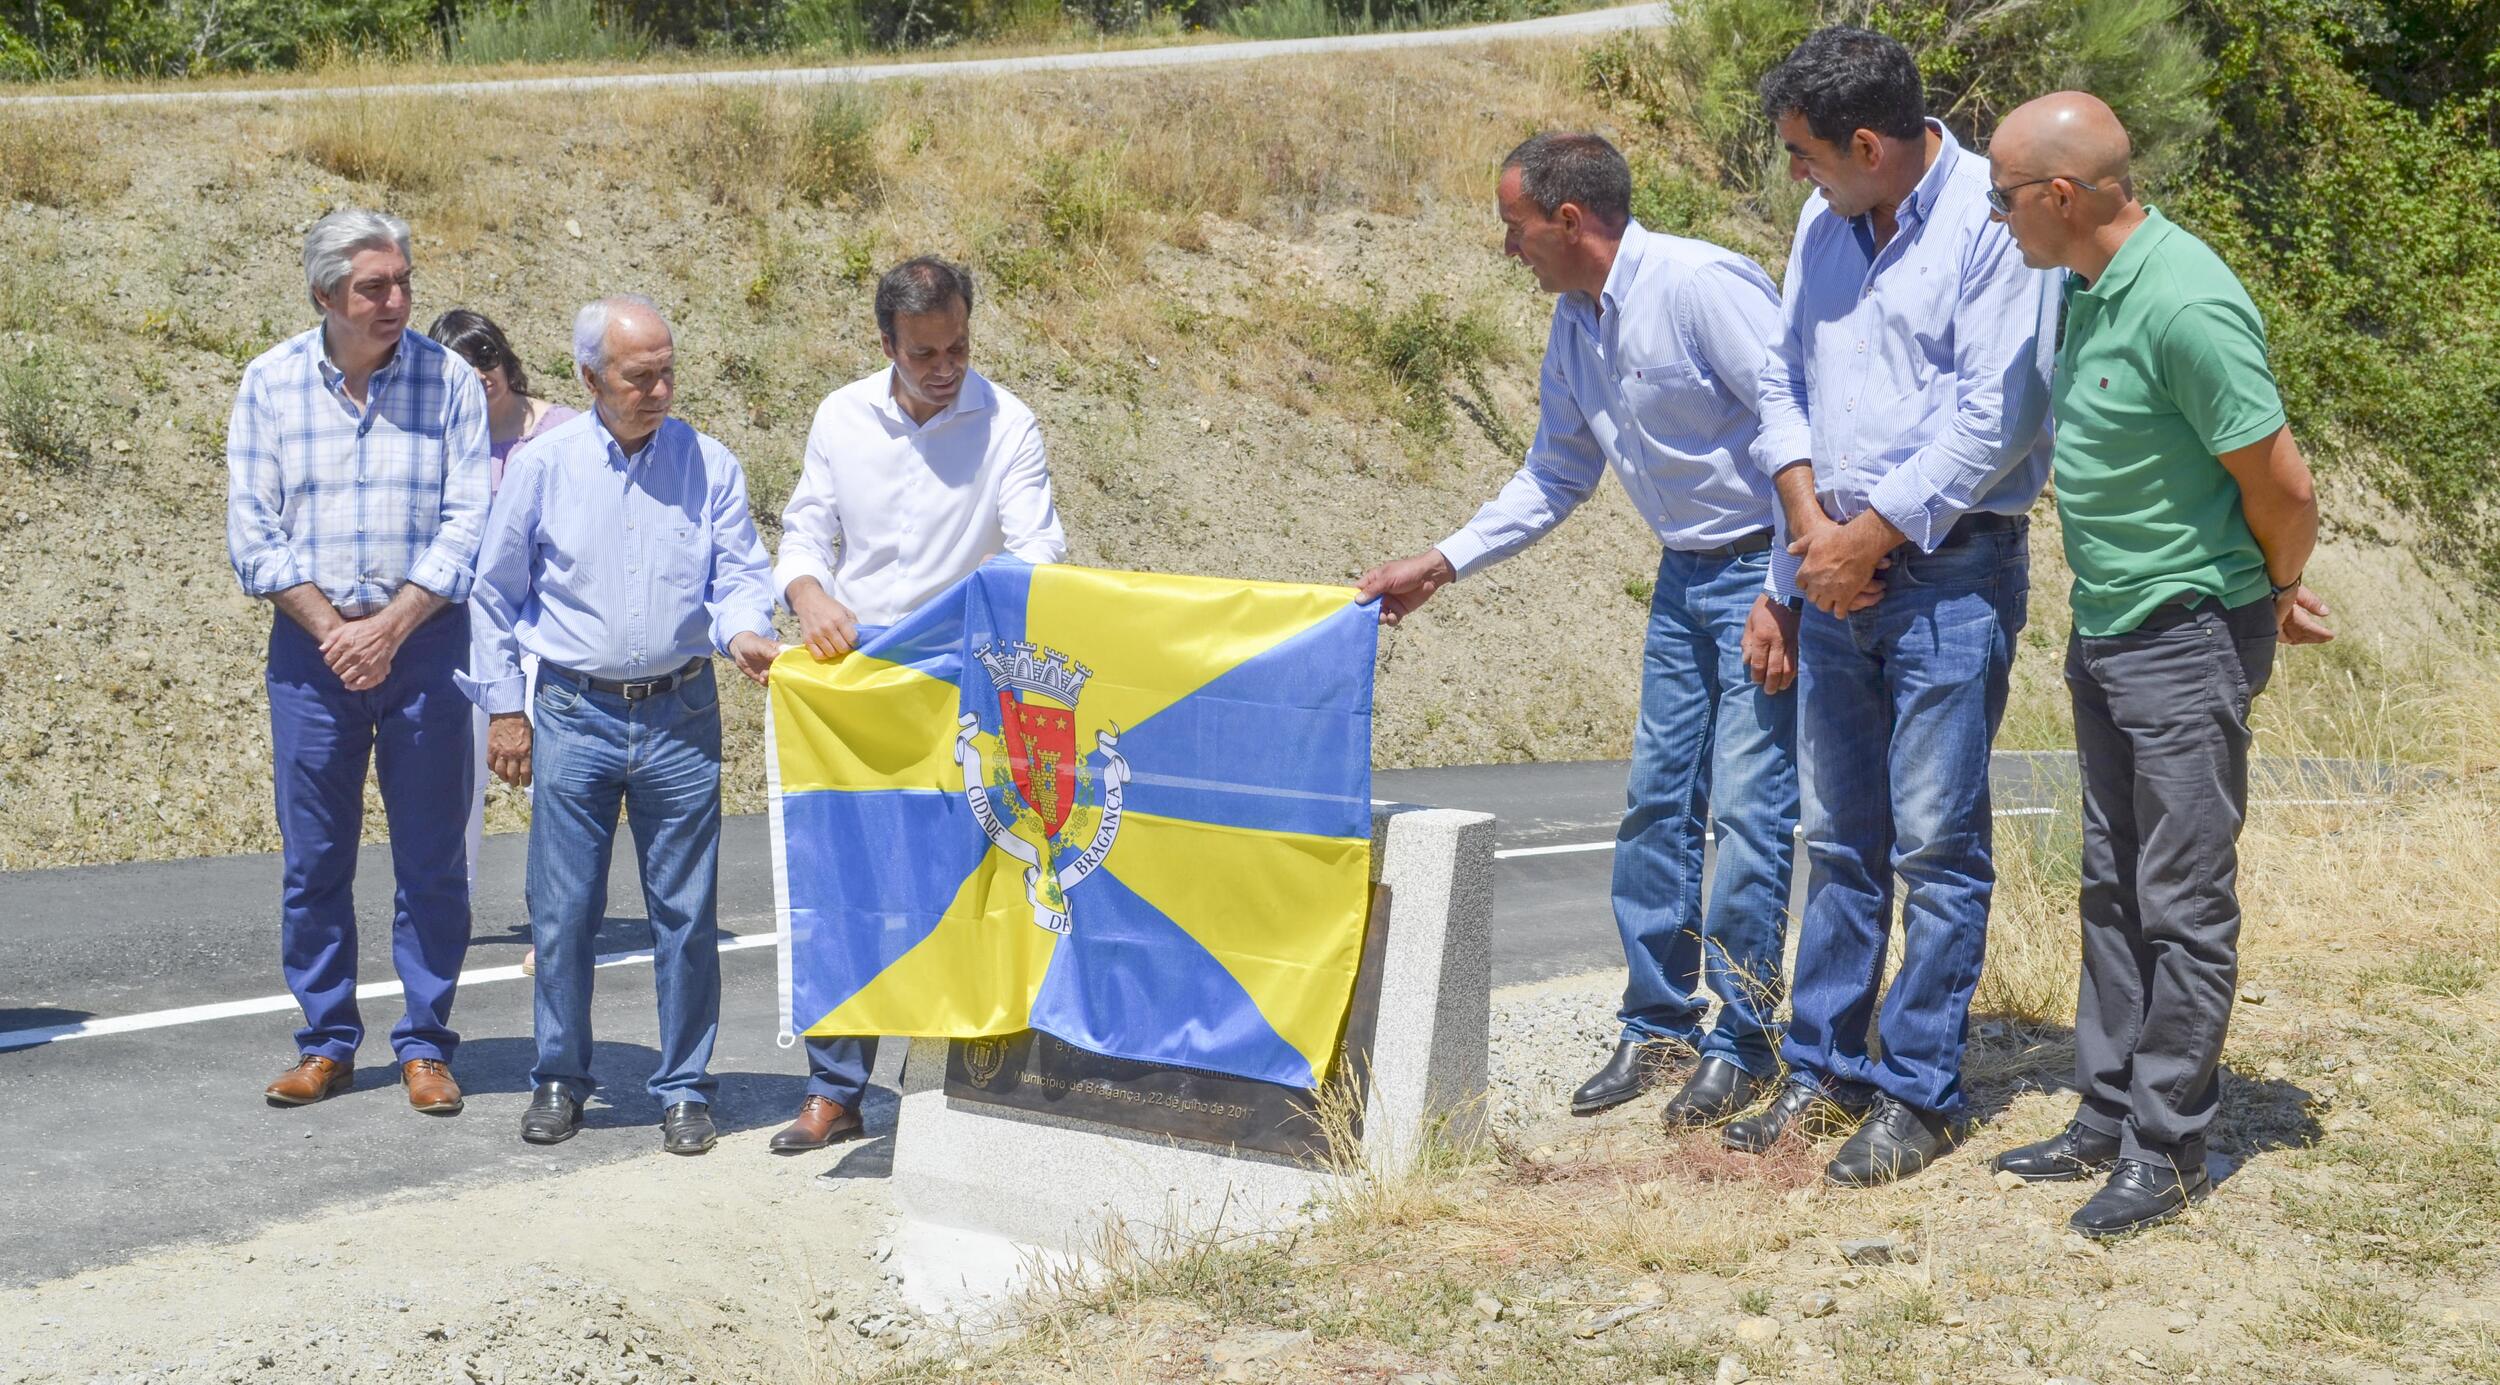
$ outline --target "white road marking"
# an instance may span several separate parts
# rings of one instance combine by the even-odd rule
[[[80,1038],[129,1033],[235,1017],[290,1011],[298,1006],[291,993],[177,1008],[131,1015],[91,1019],[63,1025],[0,1032],[0,1050],[23,1049]],[[525,975],[517,965],[464,970],[458,981],[463,986],[519,979]],[[770,932],[721,938],[718,950],[723,954],[776,944],[776,935]],[[394,998],[404,993],[400,981],[394,980],[361,984],[355,992],[359,1000]],[[602,968],[649,962],[653,955],[650,948],[596,957],[595,966]]]
[[[1612,850],[1617,844],[1612,838],[1602,841],[1499,850],[1494,853],[1494,859],[1498,860],[1606,850]]]

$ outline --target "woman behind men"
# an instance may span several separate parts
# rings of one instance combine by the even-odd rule
[[[511,455],[529,441],[580,413],[531,394],[527,374],[501,328],[485,315],[468,309],[453,309],[436,318],[427,335],[465,359],[476,371],[486,397],[490,440],[490,485],[499,488]],[[485,763],[486,719],[482,709],[475,712],[476,792],[466,832],[471,896],[474,900],[478,857],[482,843],[484,791],[488,780]],[[523,972],[534,971],[534,949],[524,958]]]

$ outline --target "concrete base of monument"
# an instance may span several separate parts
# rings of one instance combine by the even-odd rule
[[[904,1297],[918,1312],[971,1330],[1002,1324],[1020,1293],[1056,1281],[1079,1282],[1111,1262],[1169,1252],[1218,1234],[1228,1237],[1282,1232],[1326,1207],[1341,1175],[1280,1156],[1200,1144],[1047,1113],[951,1100],[944,1090],[947,1042],[916,1039],[905,1063],[891,1185],[902,1220],[893,1261]],[[1375,810],[1375,878],[1390,888],[1390,904],[1358,1159],[1343,1160],[1351,1177],[1395,1177],[1406,1171],[1433,1138],[1469,1140],[1481,1130],[1488,1047],[1493,820],[1489,815],[1391,806]]]
[[[984,1107],[950,1107],[942,1090],[907,1093],[898,1116],[894,1192],[904,1221],[895,1241],[894,1264],[906,1302],[923,1314],[971,1327],[989,1325],[1021,1290],[1046,1280],[1079,1281],[1106,1262],[1158,1255],[1209,1234],[1250,1235],[1290,1228],[1330,1195],[1332,1177],[1271,1156],[1241,1155],[1106,1127]],[[944,1043],[922,1040],[910,1061],[943,1066]]]

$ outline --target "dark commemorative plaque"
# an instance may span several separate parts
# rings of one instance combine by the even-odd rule
[[[1310,1163],[1330,1157],[1329,1137],[1317,1115],[1318,1091],[1198,1070],[1096,1055],[1031,1029],[1010,1036],[950,1042],[943,1090],[951,1102],[983,1104],[1080,1119],[1143,1133],[1282,1155]],[[1347,1080],[1358,1093],[1367,1083],[1389,914],[1387,887],[1374,886],[1353,992],[1331,1084]],[[1351,1114],[1349,1134],[1360,1138],[1360,1109]]]

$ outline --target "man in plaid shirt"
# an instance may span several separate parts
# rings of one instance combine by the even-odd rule
[[[281,967],[304,1012],[296,1064],[265,1089],[271,1105],[302,1106],[349,1089],[362,1027],[355,999],[357,946],[352,891],[369,760],[378,772],[397,883],[391,945],[407,1008],[390,1037],[412,1107],[451,1115],[463,1101],[447,1065],[458,1040],[447,1020],[471,932],[464,835],[472,766],[469,705],[452,680],[469,652],[467,601],[489,496],[486,405],[473,368],[410,327],[410,230],[397,218],[351,209],[321,218],[304,242],[306,280],[322,323],[266,352],[247,367],[229,424],[228,552],[245,592],[275,606],[267,669],[283,859]]]

